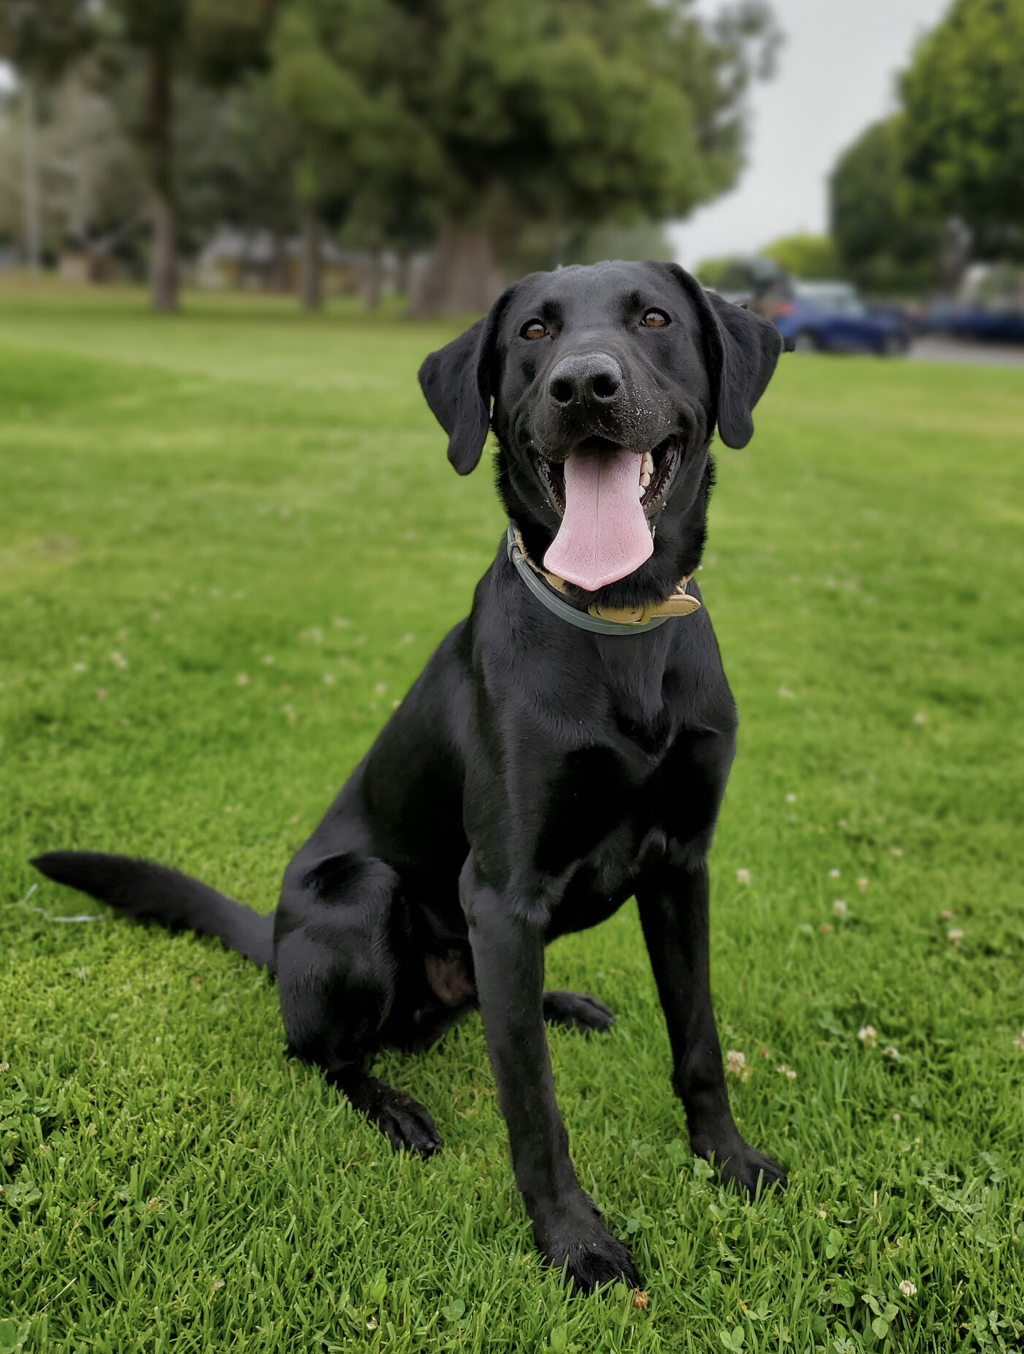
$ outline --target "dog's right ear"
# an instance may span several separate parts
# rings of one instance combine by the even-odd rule
[[[457,338],[425,359],[418,373],[420,384],[429,407],[449,437],[448,457],[458,473],[464,475],[472,471],[479,462],[489,430],[491,401],[496,377],[495,340],[499,322],[512,288],[499,298],[486,316]]]

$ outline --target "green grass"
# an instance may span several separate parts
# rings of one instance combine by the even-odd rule
[[[622,1292],[573,1301],[538,1261],[514,1182],[478,1017],[426,1056],[382,1056],[382,1074],[432,1108],[447,1145],[429,1164],[398,1156],[307,1067],[285,1059],[274,985],[214,942],[128,925],[88,900],[36,882],[27,857],[58,845],[125,850],[167,861],[269,911],[284,867],[446,629],[462,615],[503,531],[487,472],[459,481],[414,381],[419,358],[454,331],[336,311],[311,321],[276,303],[194,300],[181,318],[151,319],[139,298],[14,294],[0,299],[0,930],[0,1351],[568,1350],[937,1351],[1021,1346],[1023,1053],[1014,1041],[1024,1022],[1020,671],[1024,385],[1017,371],[854,359],[786,358],[759,411],[753,446],[721,453],[703,585],[742,715],[741,744],[713,857],[713,973],[724,1047],[744,1051],[751,1077],[730,1083],[740,1128],[792,1170],[789,1193],[750,1204],[721,1189],[691,1154],[668,1080],[668,1046],[634,910],[550,950],[549,983],[594,991],[620,1014],[606,1040],[549,1032],[559,1095],[581,1179],[634,1250],[650,1293],[646,1311]]]

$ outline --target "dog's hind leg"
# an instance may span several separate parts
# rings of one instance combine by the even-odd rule
[[[368,1060],[382,1043],[382,1033],[398,1000],[400,942],[395,912],[399,878],[391,867],[376,858],[347,853],[315,859],[301,852],[286,873],[275,937],[280,1000],[290,1053],[321,1067],[357,1109],[386,1135],[395,1149],[407,1149],[428,1157],[440,1146],[440,1137],[431,1116],[420,1103],[367,1074]]]

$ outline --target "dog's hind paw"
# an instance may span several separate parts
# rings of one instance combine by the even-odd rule
[[[375,1122],[391,1143],[394,1149],[412,1151],[425,1158],[434,1154],[441,1146],[441,1137],[432,1117],[423,1105],[413,1099],[398,1092],[391,1091],[392,1099],[373,1116]]]
[[[544,992],[543,999],[543,1014],[546,1021],[562,1025],[568,1028],[586,1033],[607,1031],[615,1021],[614,1012],[607,1006],[590,995],[560,990]]]
[[[432,1117],[424,1106],[411,1097],[370,1076],[352,1073],[351,1068],[328,1077],[343,1090],[356,1110],[360,1112],[386,1136],[396,1151],[403,1150],[414,1152],[425,1158],[434,1154],[441,1146],[441,1137]]]

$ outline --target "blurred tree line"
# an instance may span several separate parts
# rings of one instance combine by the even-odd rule
[[[888,119],[871,125],[840,157],[830,178],[831,232],[845,274],[872,293],[914,292],[938,285],[954,293],[971,258],[1024,261],[1024,0],[954,0],[942,21],[920,41],[899,84],[899,110]]]
[[[699,16],[693,0],[0,0],[0,50],[17,75],[0,138],[0,177],[11,220],[0,221],[34,263],[56,233],[96,258],[134,251],[147,257],[153,305],[166,311],[177,306],[179,258],[220,225],[300,244],[302,300],[319,305],[324,238],[361,250],[370,260],[368,291],[375,294],[374,266],[386,249],[401,260],[431,249],[411,300],[414,313],[431,314],[486,308],[505,272],[566,262],[625,237],[658,253],[660,222],[683,215],[733,185],[742,164],[744,92],[752,78],[768,75],[778,36],[763,0],[738,0],[713,20]]]
[[[704,284],[739,294],[774,280],[780,271],[808,281],[844,277],[874,296],[904,296],[936,290],[956,294],[971,260],[1024,264],[1024,0],[953,0],[943,20],[920,40],[898,85],[899,107],[893,115],[868,127],[839,157],[829,178],[830,235],[788,235],[762,247],[755,258],[724,256],[703,260],[696,269]]]

